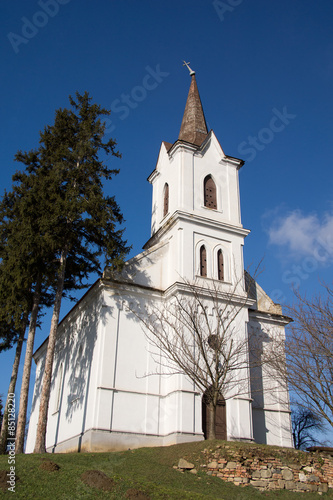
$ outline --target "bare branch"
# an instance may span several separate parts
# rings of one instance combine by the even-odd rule
[[[285,344],[287,365],[283,365],[278,355],[270,360],[275,366],[284,380],[294,391],[297,395],[301,405],[305,408],[310,409],[315,416],[324,420],[333,427],[333,298],[332,289],[323,284],[323,293],[309,299],[296,291],[294,304],[288,308],[290,315],[295,319],[289,330]]]
[[[150,345],[152,356],[159,366],[162,374],[184,373],[205,396],[206,403],[211,406],[214,415],[220,398],[228,399],[242,395],[249,395],[249,371],[250,367],[249,346],[249,336],[245,328],[245,323],[241,316],[249,305],[249,291],[244,288],[244,278],[242,275],[234,285],[227,284],[212,280],[203,280],[192,282],[183,279],[174,293],[145,305],[144,311],[130,304],[127,309],[139,319]],[[252,349],[257,344],[253,342]]]

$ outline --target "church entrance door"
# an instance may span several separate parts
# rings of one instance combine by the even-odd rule
[[[221,394],[216,408],[216,412],[215,429],[216,439],[227,440],[226,419],[226,407],[225,400]],[[206,396],[204,394],[202,401],[202,428],[204,435],[205,439],[207,439],[210,420],[210,414]]]

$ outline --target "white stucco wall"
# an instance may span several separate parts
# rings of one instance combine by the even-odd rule
[[[253,401],[253,417],[254,437],[256,442],[281,446],[292,447],[291,425],[289,399],[289,394],[281,380],[279,373],[268,364],[262,366],[251,371],[251,386]],[[272,353],[276,349],[281,349],[285,335],[284,329],[286,322],[283,318],[259,311],[250,313],[249,334],[255,338],[260,339],[262,355],[262,359],[269,359]]]
[[[163,143],[156,168],[149,178],[153,186],[152,219],[152,235],[143,252],[126,263],[122,275],[108,280],[108,272],[85,296],[63,321],[59,327],[53,371],[47,434],[47,447],[50,451],[107,450],[170,444],[182,441],[203,439],[201,407],[202,394],[184,375],[164,373],[143,329],[138,317],[143,314],[148,303],[166,300],[175,293],[182,293],[183,281],[194,282],[200,287],[214,287],[229,300],[231,296],[241,309],[232,325],[234,341],[246,343],[248,333],[257,329],[272,337],[278,328],[280,336],[284,334],[284,323],[276,319],[280,312],[259,287],[257,302],[248,298],[244,288],[243,272],[243,253],[244,239],[249,232],[241,224],[238,172],[242,162],[225,156],[214,134],[210,133],[202,149],[177,142],[168,153]],[[242,354],[245,362],[233,374],[233,382],[225,390],[227,429],[227,439],[254,440],[271,444],[291,446],[288,394],[275,385],[275,394],[279,393],[278,404],[272,392],[273,381],[270,375],[262,372],[256,382],[257,372],[249,373],[247,352]],[[35,390],[27,442],[27,452],[33,452],[38,412],[42,365],[46,350],[46,342],[36,353],[37,368]],[[204,206],[203,182],[207,175],[211,175],[216,185],[217,193],[217,209],[209,209]],[[199,276],[199,253],[201,245],[205,245],[207,256],[207,278]],[[220,248],[223,252],[224,264],[224,281],[217,281],[217,253]],[[165,183],[169,184],[169,212],[163,217],[163,195]],[[261,317],[251,312],[249,320],[248,309],[262,307]],[[213,301],[206,297],[208,310],[213,310]],[[275,313],[275,320],[268,316],[268,311]]]

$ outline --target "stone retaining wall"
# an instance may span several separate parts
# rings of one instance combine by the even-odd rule
[[[329,488],[333,488],[333,457],[311,453],[300,452],[292,449],[276,449],[270,456],[268,450],[252,447],[249,451],[245,449],[234,450],[227,446],[218,446],[213,450],[202,450],[204,460],[196,468],[191,464],[195,473],[199,470],[206,470],[208,475],[215,476],[240,486],[251,485],[260,490],[266,490],[285,489],[293,491],[313,491],[321,493],[327,492]],[[179,462],[178,468],[182,469]]]

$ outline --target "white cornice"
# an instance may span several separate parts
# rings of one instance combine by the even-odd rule
[[[247,294],[243,295],[236,294],[233,285],[231,285],[231,291],[223,290],[223,283],[215,280],[208,280],[213,281],[220,286],[221,290],[215,289],[208,283],[201,283],[189,284],[182,282],[175,282],[164,291],[164,296],[166,299],[170,297],[176,293],[181,292],[189,295],[193,295],[193,286],[202,297],[206,297],[211,298],[213,293],[214,297],[223,301],[226,301],[246,307],[251,307],[255,304],[255,300],[250,298]],[[204,278],[203,281],[207,281]]]
[[[209,219],[205,217],[195,214],[180,211],[176,211],[174,215],[175,215],[180,219],[189,221],[189,222],[207,226],[213,228],[217,228],[225,231],[231,233],[239,235],[246,237],[251,231],[246,229],[241,226],[232,225],[222,221],[217,221],[213,219]]]
[[[198,152],[199,148],[193,144],[182,141],[177,140],[173,145],[168,152],[170,159],[175,155],[178,150],[186,150],[194,153]]]
[[[288,325],[289,323],[293,321],[292,319],[287,316],[272,313],[256,310],[249,309],[249,317],[254,318],[259,321],[266,322],[273,324],[284,326]]]
[[[227,163],[232,165],[239,169],[243,166],[245,162],[243,160],[229,156],[225,155],[220,161],[221,165],[223,163]]]
[[[160,172],[159,171],[155,169],[149,176],[147,179],[150,183],[154,182],[156,178],[160,175]]]
[[[157,231],[145,244],[143,247],[144,249],[148,248],[158,239],[163,237],[177,222],[181,220],[189,222],[193,224],[197,224],[201,226],[205,226],[210,228],[223,230],[229,233],[239,235],[245,237],[251,232],[241,226],[237,226],[221,221],[217,221],[213,219],[209,219],[205,217],[195,214],[181,211],[177,210],[167,220]]]

